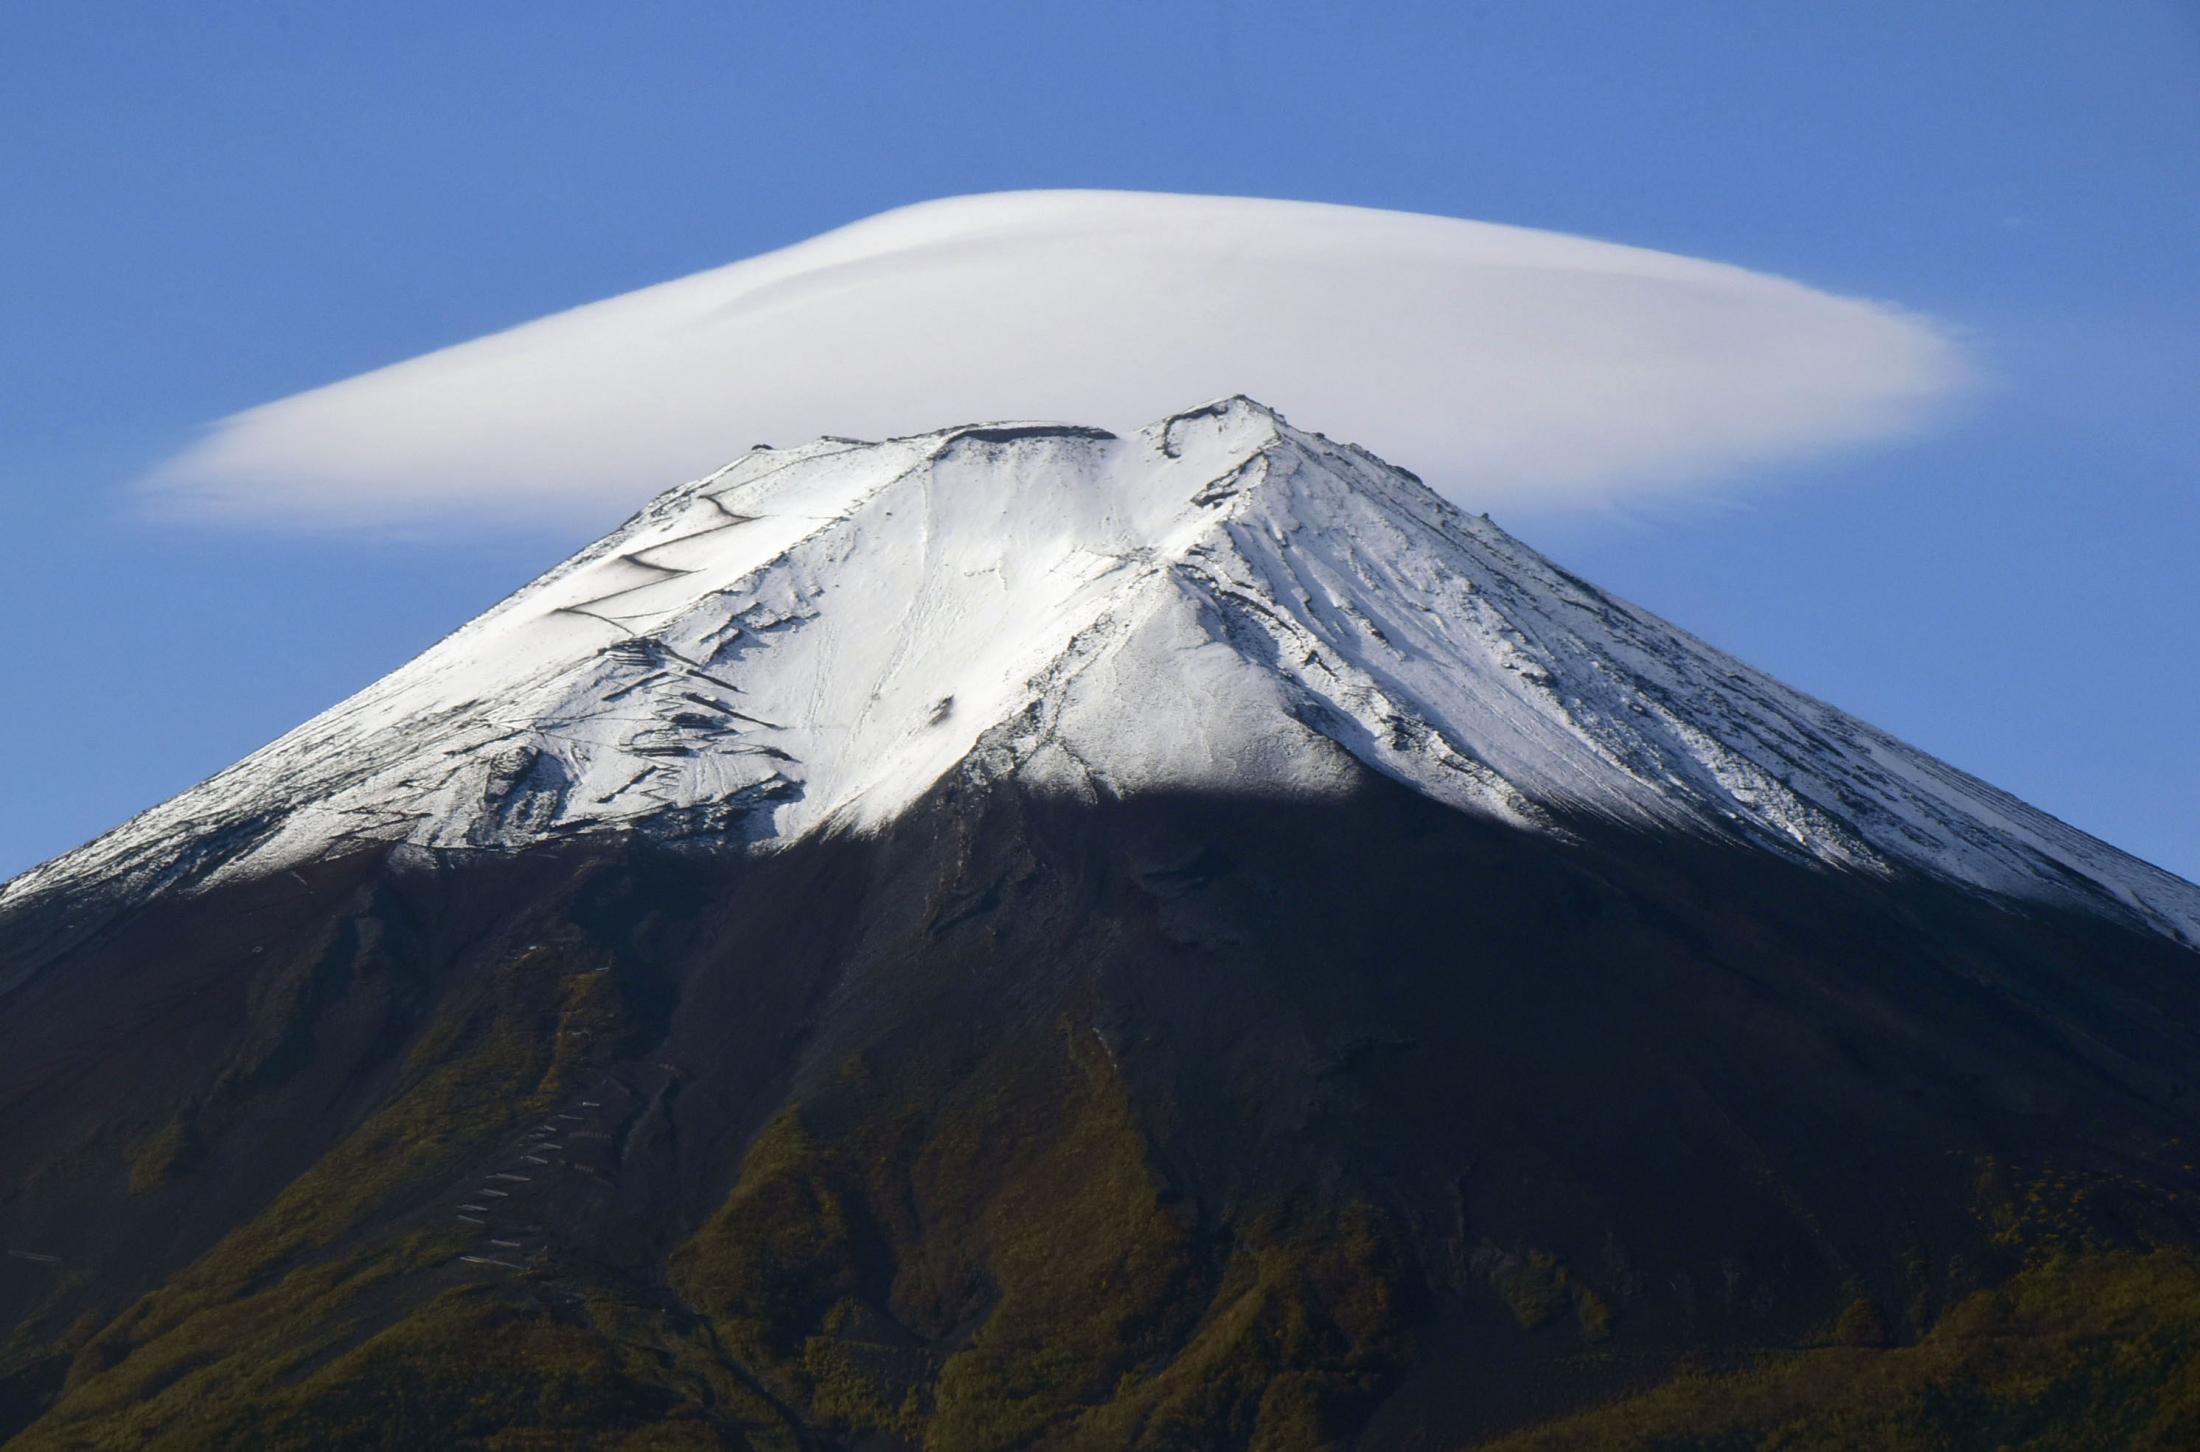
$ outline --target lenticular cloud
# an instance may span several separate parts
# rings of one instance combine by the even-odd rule
[[[145,482],[164,503],[198,513],[314,525],[496,520],[600,525],[662,488],[709,471],[757,442],[792,445],[826,433],[878,438],[977,420],[1045,419],[1130,428],[1212,397],[1243,392],[1373,448],[1472,509],[1603,502],[1695,486],[1755,465],[1904,432],[1963,378],[1956,350],[1926,323],[1889,308],[1709,261],[1509,226],[1323,204],[1155,194],[1063,191],[960,197],[895,210],[778,251],[602,301],[242,412],[221,422]]]

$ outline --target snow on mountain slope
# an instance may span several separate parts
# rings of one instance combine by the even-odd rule
[[[613,829],[767,845],[887,820],[956,768],[1076,793],[1125,793],[1161,787],[1322,795],[1349,789],[1356,760],[1458,806],[1552,832],[1578,816],[1755,843],[1855,871],[1917,870],[2000,893],[2074,903],[2200,944],[2200,889],[2129,857],[1591,588],[1362,450],[1294,429],[1264,407],[1237,397],[1165,419],[1128,438],[1066,425],[983,425],[870,444],[834,439],[748,457],[659,498],[604,540],[524,588],[398,671],[190,791],[0,889],[0,905],[71,883],[143,891],[277,869],[365,840],[434,849],[496,847]]]

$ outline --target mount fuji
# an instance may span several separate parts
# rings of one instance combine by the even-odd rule
[[[1451,806],[1543,831],[1576,814],[1881,874],[1914,869],[1983,891],[2077,905],[2200,945],[2200,889],[2126,856],[1597,590],[1363,450],[1295,429],[1271,409],[1239,396],[1165,418],[1125,440],[1093,427],[981,424],[873,444],[830,438],[788,450],[763,449],[676,490],[389,676],[195,789],[6,887],[0,902],[65,886],[135,891],[273,872],[361,843],[500,849],[606,833],[775,847],[888,822],[952,770],[1089,799],[1168,789],[1321,799],[1349,789],[1356,762]]]
[[[1594,588],[1390,464],[1233,396],[1130,433],[1022,421],[766,449],[676,489],[395,672],[186,793],[0,888],[0,1250],[0,1431],[27,1446],[1258,1447],[1672,1446],[1676,1437],[1850,1437],[1867,1387],[1876,1440],[2146,1424],[2173,1446],[2199,1317],[2200,892]],[[2056,1399],[2019,1395],[1982,1347],[2021,1347]]]

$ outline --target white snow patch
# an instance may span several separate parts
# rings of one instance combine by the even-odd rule
[[[2200,944],[2200,889],[2135,860],[1591,587],[1364,451],[1292,428],[1262,406],[1237,397],[1166,418],[1128,437],[1063,425],[979,425],[867,445],[829,439],[787,451],[762,450],[677,490],[391,675],[193,790],[0,889],[0,904],[73,883],[152,891],[271,871],[365,840],[431,853],[627,831],[749,850],[889,822],[953,770],[1094,798],[1176,789],[1320,798],[1350,789],[1358,761],[1445,803],[1541,831],[1587,817],[1751,845],[1852,871],[1912,869],[1998,893],[2077,904]]]

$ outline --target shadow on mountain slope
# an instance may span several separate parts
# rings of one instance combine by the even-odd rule
[[[2117,1335],[2148,1337],[2158,1375],[2116,1383],[2122,1402],[2190,1400],[2200,958],[2160,938],[1924,882],[1835,875],[1754,852],[1575,823],[1572,843],[1467,818],[1375,777],[1340,805],[1157,795],[1095,806],[949,782],[883,835],[719,859],[602,842],[405,862],[375,850],[180,900],[32,902],[0,927],[0,1313],[10,1324],[0,1416],[24,1447],[411,1445],[669,1447],[1456,1447],[1621,1398],[1602,1424],[1554,1422],[1534,1446],[1679,1445],[1750,1381],[1765,1419],[1799,1415],[1876,1374],[1910,1387],[1972,1385],[1954,1348],[2027,1337],[2039,1386],[2090,1375]],[[2137,1317],[2086,1329],[2054,1311],[2073,1284]],[[1702,1444],[1755,1445],[1740,1412]]]

